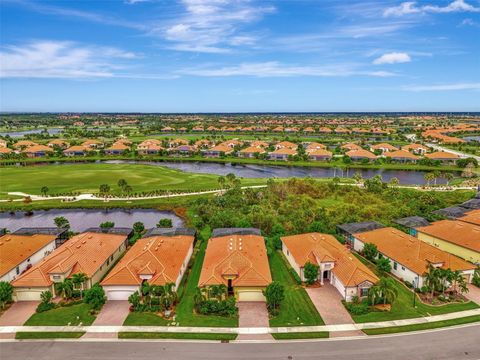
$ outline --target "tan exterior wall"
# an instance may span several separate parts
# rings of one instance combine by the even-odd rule
[[[262,299],[260,300],[265,301],[265,297],[263,296],[262,292],[265,288],[266,287],[235,287],[234,290],[234,295],[238,302],[239,298],[239,292],[245,291],[252,292],[257,292],[261,294],[262,294],[261,297],[259,295],[259,299]]]
[[[87,288],[89,288],[94,284],[100,281],[103,277],[109,270],[120,256],[125,252],[126,248],[125,242],[124,241],[116,251],[112,254],[113,256],[113,260],[110,260],[111,258],[105,262],[89,280],[87,286]]]
[[[42,292],[47,291],[52,291],[52,295],[53,293],[53,288],[51,287],[35,287],[31,288],[15,288],[14,291],[14,301],[39,301],[41,300],[40,296]]]
[[[442,250],[457,256],[470,262],[475,263],[480,263],[480,253],[451,243],[441,239],[432,236],[418,231],[417,235],[418,239],[437,247]]]

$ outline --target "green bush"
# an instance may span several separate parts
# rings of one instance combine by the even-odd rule
[[[230,316],[234,316],[238,313],[238,309],[236,305],[236,301],[234,297],[231,297],[225,300],[208,299],[201,302],[197,306],[198,312],[203,315],[211,315]]]
[[[38,313],[44,312],[52,309],[55,308],[55,304],[52,302],[46,303],[42,302],[37,306],[36,311]]]
[[[85,291],[84,300],[83,298],[84,303],[91,305],[91,307],[95,310],[100,310],[103,305],[105,304],[106,300],[105,292],[104,291],[102,287],[97,283],[96,283],[89,289]]]
[[[348,302],[344,302],[344,304],[347,310],[353,315],[362,315],[366,314],[370,312],[370,309],[367,301],[363,299],[363,301],[358,303]]]

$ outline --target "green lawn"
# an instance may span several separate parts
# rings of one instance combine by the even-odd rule
[[[373,329],[366,329],[362,331],[368,335],[375,335],[396,333],[403,332],[407,332],[423,330],[432,329],[451,326],[459,325],[477,322],[480,322],[480,314],[472,316],[456,319],[426,323],[411,325],[393,327]]]
[[[17,332],[15,338],[16,339],[45,339],[66,338],[79,338],[85,334],[85,332]]]
[[[153,313],[145,312],[131,312],[125,320],[123,325],[128,326],[167,326],[170,322],[159,316]]]
[[[117,183],[119,179],[125,179],[135,192],[158,190],[199,191],[219,188],[217,175],[189,173],[158,166],[135,164],[97,164],[86,163],[82,164],[42,166],[6,167],[0,171],[0,181],[2,185],[2,197],[6,198],[6,192],[23,192],[31,194],[40,194],[40,187],[47,186],[50,194],[71,192],[92,193],[98,192],[101,184],[110,184],[112,194],[121,193]],[[264,184],[267,179],[242,179],[242,186]]]
[[[95,319],[95,316],[90,314],[90,306],[82,303],[70,306],[61,307],[40,313],[36,313],[27,320],[24,325],[27,326],[61,326],[68,325],[68,323],[73,326],[77,325],[81,322],[84,326],[91,325]]]
[[[429,316],[474,309],[479,307],[478,305],[472,302],[460,303],[454,303],[445,305],[433,306],[422,303],[417,296],[416,303],[416,307],[413,307],[413,292],[408,289],[402,284],[396,280],[395,285],[398,293],[398,297],[392,305],[391,311],[387,312],[372,312],[362,315],[352,315],[353,320],[358,323],[374,322],[394,320]],[[377,271],[364,259],[357,254],[354,254],[365,263],[370,266],[373,271]]]
[[[323,321],[305,290],[299,285],[295,281],[281,253],[277,251],[271,254],[269,261],[273,280],[282,283],[285,288],[285,298],[281,306],[279,315],[270,319],[270,326],[274,327],[291,326],[298,326],[303,325],[307,326],[324,325]]]
[[[180,333],[158,332],[121,332],[117,335],[119,339],[180,339],[203,340],[209,340],[228,341],[235,340],[237,336],[236,334],[205,333]]]
[[[297,332],[295,333],[276,333],[272,334],[272,337],[276,340],[285,340],[306,339],[328,338],[329,338],[329,332]]]

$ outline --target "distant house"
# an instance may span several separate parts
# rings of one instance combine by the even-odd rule
[[[14,295],[16,301],[34,300],[38,301],[42,292],[48,290],[55,294],[55,283],[61,282],[76,273],[85,273],[88,279],[84,285],[87,289],[97,282],[99,282],[118,258],[123,254],[127,246],[127,235],[88,231],[75,236],[56,249],[42,261],[33,266],[28,270],[13,281]],[[127,230],[130,234],[131,229]]]
[[[379,150],[383,153],[388,152],[393,152],[399,150],[399,149],[392,145],[387,143],[383,143],[379,144],[371,145],[370,150],[373,152],[377,150]]]
[[[263,154],[266,152],[264,148],[260,147],[252,146],[250,146],[246,148],[239,151],[238,154],[239,157],[250,158],[254,158],[256,155]]]
[[[457,219],[457,220],[480,226],[480,209],[475,209],[477,210],[472,210],[467,212],[462,216]]]
[[[130,150],[130,147],[120,142],[116,142],[109,147],[105,149],[105,154],[108,155],[120,155],[124,153],[126,151]]]
[[[378,157],[369,151],[362,149],[358,149],[360,150],[351,150],[345,153],[345,155],[349,157],[354,161],[360,161],[365,160],[372,161],[376,159]]]
[[[38,144],[32,141],[28,140],[21,140],[13,144],[13,148],[18,150],[22,150],[28,147],[37,146]]]
[[[60,235],[57,233],[49,234],[32,232],[28,233],[20,233],[16,234],[6,234],[0,237],[0,281],[11,282],[31,267],[39,262],[52,252],[56,247],[57,239]]]
[[[386,157],[388,157],[397,162],[407,163],[408,162],[415,163],[418,161],[419,157],[405,150],[396,150],[398,151],[387,152],[383,154]]]
[[[457,155],[452,153],[440,151],[437,152],[429,153],[425,154],[425,157],[431,160],[443,162],[441,163],[445,164],[455,164],[458,159],[461,157]]]
[[[150,155],[157,154],[163,150],[163,148],[161,145],[161,141],[156,139],[148,139],[141,142],[141,143],[137,145],[137,150],[138,154],[143,155]]]
[[[136,242],[126,254],[102,281],[101,284],[105,291],[108,300],[128,300],[128,297],[140,288],[143,282],[146,281],[151,285],[165,285],[172,282],[177,290],[187,268],[191,256],[193,252],[194,236],[194,230],[193,234],[183,235],[173,233],[173,235],[164,234],[156,235],[148,235]]]
[[[238,301],[265,301],[265,297],[262,292],[272,281],[264,239],[260,234],[259,229],[252,229],[250,233],[247,229],[215,229],[211,237],[208,241],[198,285],[200,287],[223,284],[227,287],[229,295],[234,295]],[[218,230],[222,230],[221,234],[217,234]]]
[[[103,143],[101,141],[93,139],[87,139],[89,140],[85,140],[81,145],[87,148],[94,149],[102,148],[103,147]]]
[[[476,266],[458,257],[420,240],[395,228],[388,227],[354,235],[354,246],[355,251],[361,252],[366,244],[370,243],[375,245],[380,255],[390,261],[392,269],[391,273],[400,279],[405,280],[415,285],[415,287],[420,288],[425,285],[425,280],[424,276],[431,264],[434,267],[461,271],[467,281],[470,282]]]
[[[188,145],[189,143],[189,141],[185,139],[179,138],[175,138],[177,139],[170,140],[168,143],[168,147],[173,148],[177,147],[181,145]]]
[[[255,141],[250,142],[250,146],[253,147],[258,147],[267,148],[269,147],[269,143],[264,141],[259,140],[255,140]]]
[[[3,139],[0,139],[0,148],[6,148],[7,146],[7,141]]]
[[[65,156],[85,156],[87,153],[87,148],[81,145],[75,145],[77,146],[72,146],[67,149],[66,148],[63,152]]]
[[[289,157],[289,156],[293,156],[297,154],[297,153],[296,149],[288,148],[289,147],[284,147],[269,153],[268,156],[270,160],[280,160],[287,161]]]
[[[289,149],[296,150],[298,149],[298,145],[294,143],[287,141],[283,141],[278,143],[274,146],[275,150],[278,150],[286,148]]]
[[[59,139],[55,139],[51,141],[47,144],[47,145],[53,148],[56,147],[60,148],[61,149],[65,149],[69,147],[70,145],[70,143],[64,140]]]
[[[326,149],[326,146],[317,142],[306,143],[305,149],[306,153],[308,153],[313,152],[318,150],[322,150]]]
[[[13,152],[12,150],[6,147],[0,147],[0,157],[10,154]]]
[[[362,147],[360,145],[353,143],[347,143],[343,145],[342,144],[341,149],[348,151],[355,150],[362,150]]]
[[[315,133],[315,129],[312,127],[307,127],[303,129],[303,132],[308,133]]]
[[[44,157],[48,154],[52,154],[54,151],[52,148],[44,145],[35,145],[25,148],[22,152],[26,154],[27,157],[32,157],[30,158],[37,157]]]
[[[413,144],[409,144],[402,147],[402,150],[408,151],[418,155],[422,155],[426,154],[429,150],[429,148],[420,144],[419,144],[411,143]]]
[[[332,129],[331,129],[327,127],[320,127],[318,130],[319,133],[324,134],[328,134],[332,133]]]
[[[192,128],[192,132],[202,132],[204,131],[204,127],[202,126],[196,126]]]
[[[177,155],[184,156],[188,156],[192,155],[197,152],[197,148],[195,146],[189,145],[181,145],[179,146],[178,146],[169,150],[170,153],[173,153]]]
[[[379,279],[368,267],[361,262],[343,245],[331,235],[318,233],[307,233],[303,234],[282,237],[282,250],[286,258],[294,270],[299,276],[302,281],[306,280],[303,269],[306,263],[311,263],[319,267],[318,279],[322,285],[327,281],[337,289],[344,300],[351,301],[353,296],[357,296],[361,298],[367,296],[369,288],[375,284]]]
[[[469,222],[454,220],[443,220],[432,223],[428,226],[416,228],[418,239],[473,263],[480,265],[480,226]]]
[[[308,157],[310,160],[319,161],[331,160],[332,156],[332,152],[323,149],[320,149],[316,150],[308,152]]]

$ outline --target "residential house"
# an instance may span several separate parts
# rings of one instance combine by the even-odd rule
[[[189,141],[185,139],[179,138],[171,140],[168,143],[168,147],[170,148],[174,148],[179,146],[182,145],[188,145],[189,143]]]
[[[266,151],[264,148],[255,146],[250,146],[246,148],[241,150],[237,153],[239,157],[250,158],[254,158],[260,154],[264,154]]]
[[[453,271],[461,271],[468,283],[471,282],[475,266],[462,259],[392,227],[387,227],[367,232],[363,232],[358,234],[354,234],[354,242],[353,247],[355,251],[362,252],[365,245],[369,243],[374,244],[377,248],[379,256],[386,258],[390,261],[391,267],[391,273],[402,280],[412,283],[416,288],[420,288],[425,285],[425,275],[430,265],[437,268],[451,269]]]
[[[278,150],[286,148],[289,149],[296,150],[298,149],[298,145],[294,143],[287,141],[283,141],[278,143],[274,145],[275,150]]]
[[[480,264],[480,226],[468,222],[456,220],[442,220],[433,223],[428,226],[416,228],[418,240],[419,239],[440,249],[455,255],[461,258],[476,264]]]
[[[281,160],[286,161],[288,160],[290,156],[295,156],[297,153],[296,149],[291,148],[287,147],[283,147],[285,148],[281,148],[269,153],[268,156],[270,160]]]
[[[320,127],[318,130],[319,133],[324,134],[328,134],[332,133],[332,130],[330,128],[326,127]]]
[[[180,145],[174,148],[170,149],[169,148],[169,152],[177,155],[184,156],[190,156],[196,153],[197,152],[197,148],[195,146],[189,145]]]
[[[250,142],[250,146],[254,147],[258,147],[267,148],[269,147],[269,143],[265,141],[257,140],[253,140],[255,141]]]
[[[272,281],[264,239],[260,234],[259,229],[215,229],[211,237],[208,241],[207,247],[198,285],[200,287],[223,284],[227,287],[229,295],[234,295],[238,301],[266,301],[262,292]]]
[[[120,155],[124,153],[126,151],[130,150],[130,147],[120,142],[116,142],[109,147],[105,149],[105,154],[108,155]]]
[[[399,150],[399,149],[392,145],[387,143],[380,143],[382,144],[377,144],[373,145],[370,147],[370,151],[373,152],[377,150],[381,151],[382,153],[389,152],[393,152]]]
[[[317,142],[310,142],[312,143],[308,143],[304,144],[305,148],[305,152],[308,153],[313,152],[318,150],[322,150],[326,149],[326,146]]]
[[[2,139],[0,139],[0,148],[6,148],[8,143],[7,142],[6,140]]]
[[[430,153],[425,154],[425,157],[434,161],[439,161],[444,164],[455,164],[458,159],[461,157],[457,155],[452,153],[440,151],[436,152]]]
[[[54,139],[47,144],[48,146],[54,148],[56,147],[62,149],[67,149],[69,146],[70,148],[70,143],[64,140],[58,139]]]
[[[43,157],[47,155],[47,154],[51,154],[55,151],[52,148],[44,145],[35,145],[25,148],[22,152],[26,154],[26,156],[31,158],[36,157]]]
[[[13,144],[13,148],[17,150],[22,150],[28,147],[37,146],[38,144],[32,141],[28,140],[21,140]]]
[[[390,158],[394,161],[399,162],[406,163],[408,162],[415,163],[419,160],[418,156],[414,155],[408,151],[404,150],[396,150],[398,151],[394,151],[383,153],[383,156]]]
[[[409,144],[402,147],[402,150],[408,151],[418,155],[425,155],[429,150],[429,148],[423,145],[419,144],[411,143],[413,144]]]
[[[311,160],[318,161],[322,161],[331,160],[332,156],[332,152],[322,149],[319,149],[315,150],[307,152],[308,154],[308,158]]]
[[[225,144],[221,143],[209,149],[201,151],[205,157],[216,158],[230,154],[233,152],[233,148],[228,146]]]
[[[143,141],[137,145],[137,150],[138,154],[143,155],[150,155],[157,154],[163,150],[163,148],[161,145],[161,141],[156,139],[148,139]]]
[[[297,235],[281,237],[283,253],[293,269],[299,276],[302,281],[306,280],[304,273],[304,265],[310,263],[319,266],[318,279],[322,286],[326,281],[335,287],[346,301],[351,301],[353,296],[357,296],[361,298],[367,296],[369,288],[375,284],[379,279],[368,267],[361,262],[343,245],[332,235],[317,233],[306,233]]]
[[[199,125],[200,126],[196,126],[192,128],[192,132],[204,132],[204,127]]]
[[[175,284],[174,291],[178,288],[187,268],[190,259],[193,252],[193,248],[195,231],[191,229],[152,229],[142,238],[138,240],[128,251],[125,255],[102,281],[101,284],[105,291],[108,300],[128,300],[128,297],[140,288],[143,282],[147,282],[151,285],[158,285],[162,286],[171,283]]]
[[[13,151],[10,149],[6,147],[0,147],[0,157],[4,156],[5,155],[11,154]]]
[[[101,141],[93,139],[86,139],[81,145],[89,149],[95,149],[102,148],[104,145]]]
[[[88,153],[86,152],[90,149],[82,145],[74,145],[76,146],[72,146],[65,150],[63,152],[65,156],[84,156]]]
[[[358,149],[360,150],[351,150],[345,153],[345,155],[349,157],[354,161],[360,161],[365,160],[372,161],[376,159],[378,157],[369,151],[362,149]]]
[[[478,209],[470,211],[469,211],[464,214],[464,216],[459,217],[457,220],[473,224],[479,226],[480,226],[480,210]]]
[[[39,262],[47,256],[56,248],[59,235],[66,231],[60,230],[56,232],[48,233],[37,231],[31,228],[32,232],[26,233],[21,231],[17,233],[7,234],[0,236],[0,281],[10,282],[14,280],[20,275],[31,267]]]
[[[342,144],[341,148],[347,151],[358,150],[362,150],[362,147],[360,145],[353,143],[347,143],[343,145]]]
[[[88,289],[95,283],[100,281],[117,259],[125,252],[127,245],[127,238],[132,229],[126,229],[121,233],[112,233],[115,229],[110,229],[108,233],[89,230],[73,237],[58,248],[40,262],[33,266],[13,281],[15,301],[40,300],[40,294],[44,291],[55,293],[54,284],[60,282],[76,273],[84,273],[89,278],[84,285]]]

